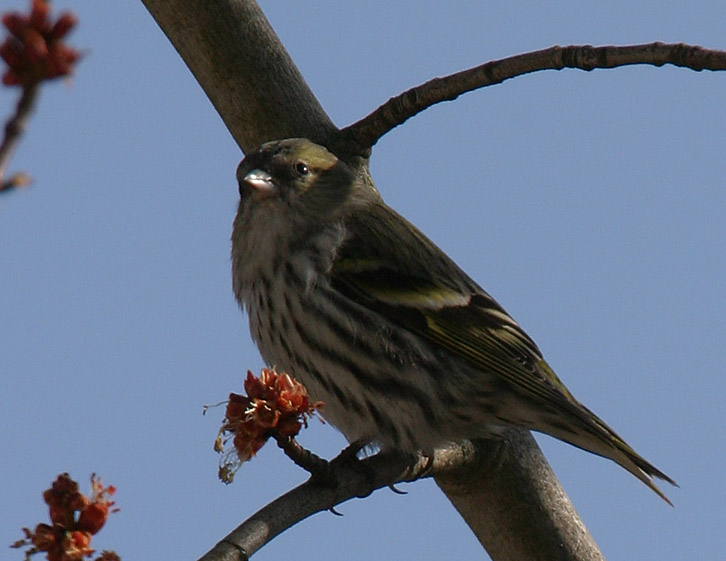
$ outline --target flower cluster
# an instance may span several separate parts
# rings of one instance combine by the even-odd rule
[[[26,559],[37,552],[46,552],[47,561],[79,561],[92,555],[94,551],[90,546],[91,539],[104,525],[109,514],[118,510],[109,498],[116,492],[113,486],[103,487],[101,479],[91,475],[92,494],[88,497],[78,491],[78,484],[65,472],[59,476],[49,489],[44,492],[43,497],[49,509],[51,525],[40,523],[33,531],[24,527],[25,538],[13,544],[15,548],[27,546]],[[104,552],[95,561],[118,561],[119,557],[114,552]]]
[[[215,444],[215,450],[223,452],[227,441],[232,438],[233,447],[225,454],[220,462],[219,475],[220,479],[229,484],[242,463],[252,458],[271,436],[291,437],[297,435],[303,425],[307,426],[307,421],[323,404],[319,402],[311,403],[304,386],[285,373],[279,374],[272,369],[265,368],[258,379],[249,370],[244,385],[247,396],[231,393],[227,405],[224,421]]]
[[[50,7],[46,0],[32,0],[30,14],[11,12],[2,16],[2,22],[10,34],[0,46],[0,57],[7,63],[8,68],[1,78],[4,85],[30,86],[43,80],[47,80],[72,74],[73,67],[80,57],[80,52],[66,45],[62,40],[76,24],[76,17],[70,12],[63,12],[55,22],[50,19]]]

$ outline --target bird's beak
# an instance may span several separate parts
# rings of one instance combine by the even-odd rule
[[[266,171],[259,169],[253,169],[245,175],[243,181],[252,187],[255,195],[258,199],[266,198],[277,193],[277,187],[274,182],[272,176]]]

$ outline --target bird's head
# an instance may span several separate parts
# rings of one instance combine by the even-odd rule
[[[284,255],[291,246],[328,236],[339,237],[341,233],[341,219],[346,213],[354,212],[368,201],[373,190],[364,188],[364,184],[350,167],[325,148],[305,139],[287,139],[265,143],[242,161],[237,170],[240,196],[240,202],[232,236],[232,252],[236,295],[241,302],[259,274],[274,261],[275,256]]]
[[[291,213],[288,217],[329,214],[346,201],[356,181],[356,177],[352,169],[324,147],[300,138],[282,140],[265,143],[241,162],[237,171],[241,201],[241,209],[247,206],[251,212],[268,209],[262,212]]]

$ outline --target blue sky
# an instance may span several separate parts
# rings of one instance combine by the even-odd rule
[[[72,8],[81,20],[71,42],[88,52],[71,85],[48,85],[11,168],[29,171],[36,179],[32,188],[0,199],[0,422],[0,548],[20,537],[20,528],[46,518],[40,494],[60,471],[68,471],[84,486],[92,471],[118,487],[119,512],[97,538],[97,547],[116,549],[124,559],[197,558],[243,519],[306,477],[271,444],[242,469],[231,487],[218,483],[213,442],[224,410],[201,415],[202,407],[241,389],[245,371],[263,366],[230,290],[229,237],[237,200],[234,172],[241,155],[210,103],[139,1],[56,0],[56,9]],[[541,435],[539,443],[606,557],[613,559],[717,559],[726,548],[721,524],[725,516],[723,338],[726,333],[726,199],[723,136],[726,129],[726,75],[667,68],[633,67],[588,73],[568,71],[532,74],[433,108],[384,137],[373,150],[372,174],[385,199],[422,229],[503,304],[536,341],[568,387],[647,458],[679,482],[681,489],[665,489],[676,506],[670,507],[616,465]],[[725,24],[722,2],[638,2],[626,8],[600,2],[385,2],[262,2],[263,8],[321,103],[339,126],[348,125],[405,88],[485,61],[557,44],[625,44],[655,41],[685,42],[723,49]],[[343,518],[322,513],[298,525],[258,553],[255,559],[393,559],[486,558],[476,540],[432,482],[405,485],[406,497],[386,491],[340,506]],[[320,454],[333,456],[345,443],[333,429],[314,422],[301,441]],[[1,90],[0,114],[8,114],[17,92]],[[0,7],[25,7],[25,1],[2,0]]]

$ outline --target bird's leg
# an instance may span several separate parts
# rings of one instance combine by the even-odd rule
[[[329,461],[323,460],[315,456],[321,462],[316,462],[311,467],[314,469],[309,469],[312,482],[323,485],[330,488],[336,488],[339,484],[339,473],[347,469],[352,468],[364,474],[370,479],[370,470],[361,461],[358,457],[360,451],[370,444],[370,439],[359,439],[352,442],[337,455],[334,459]]]
[[[334,476],[347,469],[354,469],[367,483],[361,486],[368,491],[361,491],[357,496],[365,497],[382,485],[381,476],[374,464],[380,465],[380,461],[374,463],[370,461],[383,460],[404,467],[402,481],[414,480],[424,475],[432,464],[432,460],[428,457],[426,465],[422,468],[418,468],[419,460],[419,455],[414,453],[408,453],[393,449],[378,449],[374,455],[360,459],[359,452],[372,443],[370,439],[360,439],[353,442],[347,447],[334,459],[330,463],[330,467],[334,469]],[[396,488],[393,483],[388,484],[382,483],[398,494],[407,494]]]
[[[371,439],[361,438],[350,443],[347,447],[342,450],[336,458],[331,461],[343,463],[346,462],[360,461],[358,454],[367,446],[371,444]]]

